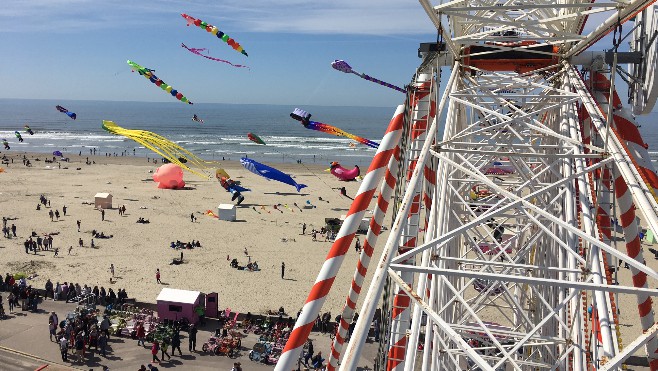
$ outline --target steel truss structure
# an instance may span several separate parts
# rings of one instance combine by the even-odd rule
[[[403,110],[398,109],[371,166],[299,318],[276,370],[291,370],[356,230],[349,217],[360,220],[380,181],[377,206],[331,353],[328,369],[356,370],[381,297],[385,298],[380,321],[383,331],[376,370],[619,370],[624,360],[644,347],[652,370],[658,370],[658,343],[652,305],[658,273],[646,265],[640,243],[639,216],[650,231],[658,232],[658,208],[655,175],[631,115],[625,115],[614,87],[617,55],[611,67],[601,62],[602,55],[585,51],[605,34],[621,31],[621,25],[651,5],[653,1],[530,1],[456,0],[438,5],[419,0],[441,37],[438,50],[427,54],[409,87]],[[394,221],[374,271],[349,343],[346,335],[388,204],[395,210]],[[642,330],[631,337],[621,337],[619,297],[637,302],[637,311],[622,315],[639,316]],[[612,15],[590,33],[582,32],[588,15],[612,11]],[[441,80],[441,70],[446,64],[451,74],[447,82]],[[628,280],[618,272],[623,265],[629,269]]]

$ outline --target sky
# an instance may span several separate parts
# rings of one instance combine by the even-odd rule
[[[168,102],[173,98],[130,69],[127,59],[154,70],[158,77],[185,95],[193,103],[224,103],[349,106],[393,106],[402,103],[403,94],[332,69],[330,63],[335,59],[344,59],[356,70],[399,86],[407,85],[421,61],[417,55],[418,43],[436,41],[436,30],[417,1],[401,0],[336,0],[323,2],[303,0],[189,0],[125,1],[117,0],[5,0],[0,8],[0,85],[0,98],[30,98],[37,99],[139,101]],[[188,27],[179,13],[185,13],[214,25],[240,43],[250,56],[245,57],[211,34],[193,26]],[[211,56],[246,65],[251,69],[236,68],[195,55],[181,47],[181,42],[192,48],[207,48]]]

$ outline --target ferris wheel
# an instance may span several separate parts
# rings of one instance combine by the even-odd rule
[[[346,303],[328,359],[328,370],[354,370],[364,366],[362,352],[374,318],[380,338],[377,358],[367,366],[383,370],[618,370],[632,355],[644,357],[651,370],[658,370],[658,343],[653,298],[658,295],[657,251],[651,247],[658,233],[658,177],[633,115],[651,112],[658,96],[655,74],[658,57],[658,7],[651,1],[628,1],[457,0],[435,4],[428,0],[419,0],[440,36],[438,42],[421,46],[422,61],[406,91],[405,103],[398,107],[277,364],[276,370],[292,370],[329,290],[346,290]],[[370,209],[373,215],[351,288],[331,287],[362,217]],[[387,213],[394,213],[386,241],[380,241],[381,255],[372,255]],[[608,51],[593,50],[595,43],[611,33],[614,46]],[[628,86],[628,101],[622,103],[616,88],[622,82]],[[348,342],[346,332],[356,310],[360,313]],[[362,286],[367,273],[372,275],[370,286]]]

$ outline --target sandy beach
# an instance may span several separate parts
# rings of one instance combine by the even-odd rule
[[[185,172],[186,190],[159,190],[151,175],[161,163],[155,165],[144,157],[122,156],[114,157],[94,156],[88,158],[96,164],[86,165],[87,156],[71,156],[69,163],[44,163],[44,159],[53,157],[42,154],[26,154],[34,166],[28,167],[22,165],[22,153],[5,153],[12,161],[0,175],[0,203],[3,216],[9,218],[8,226],[17,225],[17,237],[0,239],[0,274],[22,272],[34,277],[28,283],[42,289],[46,281],[72,282],[114,289],[125,288],[129,296],[140,301],[154,302],[162,287],[166,287],[219,293],[219,306],[238,312],[262,313],[282,307],[294,317],[303,304],[331,245],[323,236],[313,242],[309,231],[323,227],[325,217],[339,217],[347,211],[352,201],[331,188],[346,186],[348,196],[355,194],[360,182],[341,182],[325,170],[328,166],[297,164],[271,164],[279,169],[292,174],[297,182],[309,185],[299,193],[291,186],[265,179],[247,171],[236,160],[216,163],[251,192],[244,192],[245,200],[237,210],[237,222],[220,221],[204,214],[207,209],[217,213],[218,204],[231,203],[231,194],[223,190],[216,179],[204,179]],[[355,249],[351,248],[323,309],[335,316],[342,308],[358,257]],[[59,249],[59,257],[49,250],[26,254],[23,243],[34,232],[38,235],[53,234],[53,247]],[[94,196],[98,191],[113,194],[113,209],[107,210],[104,222],[93,204]],[[246,265],[249,259],[257,262],[261,270],[254,272],[230,268],[228,259],[237,258],[240,265]],[[183,242],[200,241],[202,247],[190,250],[175,250],[169,246],[176,239]],[[109,239],[94,239],[95,248],[91,248],[92,230],[114,236]],[[50,201],[50,208],[35,209],[42,194]],[[183,251],[184,265],[170,265],[174,257],[178,259]],[[61,218],[51,221],[49,210],[59,210]],[[110,284],[110,264],[115,266],[115,282]],[[160,268],[162,284],[156,283],[155,270]],[[285,262],[285,279],[281,278],[281,262]],[[120,217],[118,207],[126,206],[126,214]],[[139,217],[149,220],[148,224],[136,223]],[[301,234],[303,222],[307,224],[306,236]],[[315,208],[304,208],[308,200]],[[62,206],[67,206],[67,215],[63,216]],[[75,223],[81,221],[80,233]],[[78,247],[81,237],[85,247]],[[379,241],[385,242],[386,232]],[[191,213],[197,218],[191,223]]]
[[[219,293],[220,308],[230,308],[235,312],[263,313],[283,307],[293,318],[303,304],[331,245],[323,236],[313,242],[309,231],[323,227],[325,217],[339,217],[347,211],[351,202],[334,188],[345,186],[349,195],[355,195],[360,183],[340,181],[324,170],[329,166],[298,164],[270,164],[293,175],[295,181],[309,185],[298,193],[292,186],[268,180],[247,171],[237,161],[222,161],[210,166],[224,168],[233,178],[252,191],[244,193],[246,199],[237,210],[237,222],[220,221],[204,214],[207,209],[216,212],[218,204],[231,202],[231,195],[223,189],[215,178],[205,179],[185,172],[186,190],[158,189],[151,175],[159,166],[142,157],[124,156],[112,157],[98,156],[88,157],[96,164],[86,165],[87,156],[72,156],[69,163],[44,163],[45,154],[29,154],[33,167],[22,166],[22,154],[11,153],[7,156],[14,159],[0,175],[0,206],[4,217],[17,226],[17,238],[0,238],[0,274],[22,272],[35,277],[27,282],[41,289],[49,277],[53,282],[72,282],[114,289],[125,288],[129,296],[140,301],[154,302],[162,287],[166,287]],[[351,247],[322,311],[330,311],[333,317],[341,311],[359,255]],[[622,339],[634,338],[641,332],[635,296],[616,295]],[[54,234],[53,246],[60,249],[58,258],[52,250],[25,254],[23,243],[34,231],[39,235]],[[113,195],[113,209],[107,210],[104,222],[93,204],[94,194],[107,191]],[[199,240],[202,247],[184,251],[184,265],[170,265],[173,258],[179,258],[181,250],[170,249],[170,243],[177,240],[184,242]],[[240,265],[246,265],[250,258],[259,264],[260,272],[232,269],[227,259],[237,258]],[[632,286],[630,271],[622,267],[617,275],[620,283]],[[657,262],[647,249],[653,245],[643,244],[649,267],[658,269]],[[95,247],[91,248],[92,229],[114,237],[107,239],[94,239]],[[378,260],[387,234],[384,230],[373,257]],[[51,202],[50,208],[35,209],[42,194]],[[49,210],[59,210],[61,219],[50,221]],[[115,283],[110,283],[110,263],[115,265]],[[155,276],[156,269],[160,269],[163,283],[158,285]],[[135,223],[139,217],[150,220],[148,224]],[[281,278],[281,262],[285,262],[285,279]],[[126,206],[126,214],[120,217],[118,207]],[[301,234],[303,222],[307,224],[306,236]],[[81,230],[77,231],[76,220],[81,220]],[[315,208],[304,208],[308,200]],[[617,248],[626,252],[622,241]],[[363,286],[368,288],[371,273]],[[190,214],[194,214],[197,222],[191,222]],[[81,237],[85,247],[77,246]],[[61,214],[64,204],[68,215]],[[390,214],[384,225],[390,225]]]

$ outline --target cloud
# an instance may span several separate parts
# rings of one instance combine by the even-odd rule
[[[338,0],[322,2],[303,0],[253,0],[249,1],[229,0],[220,3],[209,0],[146,0],[137,2],[126,0],[10,0],[0,10],[0,32],[76,32],[86,28],[109,29],[122,27],[159,26],[165,27],[173,22],[171,15],[184,12],[208,21],[229,25],[232,31],[253,32],[287,32],[317,34],[328,34],[407,35],[433,32],[433,28],[419,3],[406,0],[358,0]]]

